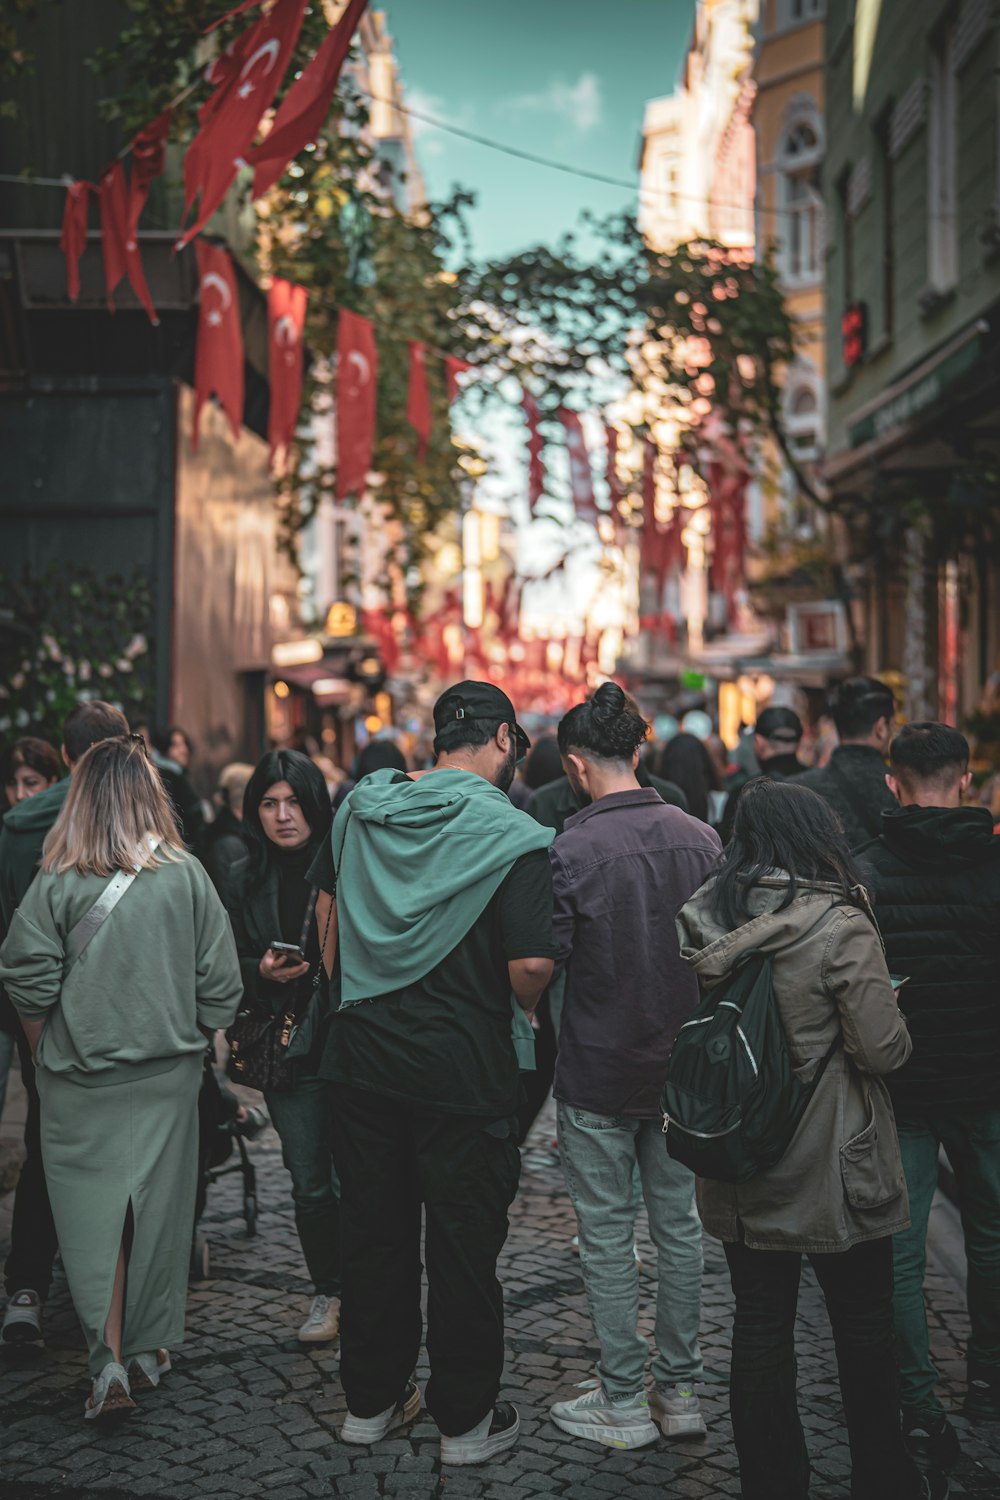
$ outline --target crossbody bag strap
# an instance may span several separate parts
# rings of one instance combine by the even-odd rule
[[[65,945],[67,963],[64,978],[82,954],[94,936],[137,878],[140,868],[136,866],[130,871],[118,871],[111,879],[93,904],[68,934]],[[150,840],[151,852],[155,852],[160,840]]]

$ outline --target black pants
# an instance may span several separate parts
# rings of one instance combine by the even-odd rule
[[[735,1298],[730,1404],[744,1500],[804,1500],[808,1494],[810,1466],[797,1407],[794,1330],[802,1256],[798,1253],[758,1250],[727,1242],[725,1247]],[[920,1494],[920,1477],[902,1443],[893,1335],[891,1237],[864,1242],[842,1253],[808,1256],[824,1294],[834,1336],[840,1385],[852,1458],[851,1500],[907,1500]]]
[[[341,1186],[342,1306],[340,1372],[350,1412],[362,1418],[376,1415],[396,1403],[415,1367],[422,1335],[420,1235],[423,1205],[428,1288],[427,1347],[432,1372],[426,1391],[426,1406],[443,1434],[456,1437],[477,1425],[497,1402],[504,1361],[503,1295],[496,1277],[496,1262],[508,1231],[507,1210],[516,1192],[519,1174],[514,1120],[491,1121],[430,1111],[345,1086],[334,1085],[334,1159]]]
[[[24,1289],[33,1289],[44,1302],[49,1293],[58,1243],[50,1206],[42,1159],[40,1135],[40,1104],[35,1078],[35,1069],[23,1030],[18,1026],[17,1037],[22,1077],[27,1096],[27,1107],[24,1140],[26,1154],[16,1188],[11,1229],[11,1245],[4,1269],[5,1286],[9,1295]]]

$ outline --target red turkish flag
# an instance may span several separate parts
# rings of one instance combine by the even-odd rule
[[[129,203],[122,163],[116,160],[102,175],[98,191],[107,298],[109,312],[115,312],[113,293],[124,275],[155,326],[158,321],[145,278],[137,241],[129,223]]]
[[[606,457],[606,479],[613,509],[616,509],[620,494],[620,488],[617,472],[617,461],[619,434],[617,428],[612,424],[606,422],[605,427],[607,456]]]
[[[85,181],[76,181],[69,184],[65,201],[60,243],[67,265],[67,287],[69,298],[74,301],[78,297],[80,288],[79,271],[79,260],[87,242],[89,199],[92,184]]]
[[[151,182],[163,173],[166,146],[172,119],[172,110],[168,109],[144,127],[134,139],[131,146],[131,174],[128,197],[127,220],[130,238],[134,239],[137,234],[139,221],[148,196]]]
[[[575,512],[580,518],[595,521],[599,513],[594,498],[592,473],[581,422],[578,413],[566,408],[559,408],[558,415],[565,429],[572,495]]]
[[[195,368],[195,399],[192,438],[192,448],[197,452],[201,408],[210,395],[215,394],[229,419],[234,440],[238,440],[242,423],[244,391],[244,352],[235,274],[231,257],[226,250],[199,239],[195,245],[199,275],[199,316]]]
[[[407,419],[418,436],[418,458],[421,462],[425,459],[432,425],[432,417],[425,362],[425,345],[412,340],[409,344],[409,385]]]
[[[271,104],[287,68],[300,31],[307,0],[277,0],[273,8],[244,32],[213,66],[208,77],[219,80],[216,91],[199,113],[201,128],[188,149],[184,160],[185,219],[200,197],[196,219],[177,241],[180,249],[199,232],[224,199],[240,165],[246,165],[259,122]]]
[[[539,431],[540,410],[536,399],[529,392],[523,391],[522,405],[527,418],[529,434],[528,449],[529,458],[528,479],[528,493],[530,510],[533,515],[538,502],[541,498],[544,490],[546,477],[542,456],[543,443]]]
[[[475,368],[469,362],[455,356],[445,356],[444,362],[447,393],[449,403],[453,402],[461,392],[458,382],[458,376]]]
[[[280,448],[287,451],[293,440],[300,410],[303,373],[303,333],[308,295],[305,287],[274,277],[268,292],[270,405],[269,411],[268,434],[272,464]]]
[[[333,93],[354,35],[368,0],[349,0],[348,6],[300,75],[291,85],[276,113],[272,126],[264,140],[248,153],[247,162],[254,166],[253,197],[257,199],[279,180],[291,160],[307,145],[315,140],[329,113]]]
[[[340,309],[337,344],[337,421],[338,455],[336,482],[336,499],[342,500],[353,494],[358,495],[364,490],[371,465],[375,436],[377,393],[378,356],[373,325],[370,321],[345,309]]]

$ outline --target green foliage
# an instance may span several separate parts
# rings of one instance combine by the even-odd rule
[[[3,623],[3,668],[0,674],[0,735],[7,741],[28,733],[59,745],[63,721],[71,708],[84,699],[100,698],[118,705],[130,717],[147,710],[152,701],[152,664],[149,643],[152,620],[152,601],[146,580],[138,573],[127,579],[118,575],[99,575],[87,569],[62,567],[17,580],[0,575],[0,619]]]

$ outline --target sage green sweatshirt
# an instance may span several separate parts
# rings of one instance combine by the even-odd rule
[[[167,1071],[183,1055],[200,1053],[207,1045],[197,1023],[211,1029],[226,1028],[234,1019],[244,986],[228,917],[203,866],[189,854],[142,871],[106,919],[64,980],[66,937],[108,884],[108,876],[38,873],[15,913],[0,953],[0,978],[23,1019],[46,1022],[37,1053],[38,1066],[82,1084],[100,1085],[120,1082],[125,1069],[131,1079]]]

